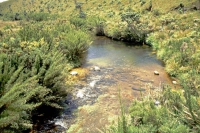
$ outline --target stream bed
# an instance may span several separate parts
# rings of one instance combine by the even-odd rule
[[[118,117],[120,113],[119,95],[120,93],[123,104],[128,113],[128,108],[134,99],[139,99],[151,90],[155,90],[161,88],[163,84],[171,84],[172,81],[164,70],[164,65],[162,61],[158,60],[150,47],[145,45],[142,46],[131,43],[120,42],[109,39],[105,37],[96,37],[89,49],[85,55],[83,62],[82,68],[88,71],[87,75],[75,84],[71,95],[67,98],[65,103],[67,107],[64,112],[53,120],[49,120],[48,124],[43,129],[38,132],[43,133],[43,132],[56,133],[67,132],[72,133],[91,133],[104,132],[107,127],[111,124],[117,122]],[[158,71],[160,75],[155,75],[153,71]],[[52,130],[52,125],[54,125]]]

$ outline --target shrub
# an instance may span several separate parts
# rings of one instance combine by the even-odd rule
[[[84,28],[86,25],[86,19],[78,17],[71,17],[70,20],[71,25],[72,24],[77,28]]]
[[[3,16],[3,20],[7,21],[11,20],[10,21],[22,20],[23,19],[23,15],[22,15],[19,13],[5,13]]]
[[[51,32],[48,28],[44,26],[44,23],[39,23],[37,24],[30,24],[25,26],[24,25],[22,29],[18,31],[18,34],[22,41],[38,41],[42,38],[44,38],[44,39],[47,43],[52,44],[54,36],[53,38],[53,34],[49,33]]]
[[[158,49],[159,45],[159,43],[157,39],[156,39],[154,34],[149,34],[149,35],[146,40],[146,43],[151,46],[156,50]]]
[[[69,61],[75,61],[75,62],[79,61],[79,57],[88,49],[90,42],[90,36],[86,33],[80,30],[75,30],[71,29],[70,32],[66,33],[64,33],[64,35],[62,39],[61,39],[59,43],[59,47],[60,47],[62,51],[66,56]]]
[[[70,68],[63,69],[66,65],[68,60],[73,62],[78,60],[81,54],[88,48],[90,37],[84,31],[72,29],[68,26],[60,25],[51,25],[47,28],[39,24],[34,24],[30,25],[27,25],[17,32],[16,33],[8,34],[2,38],[3,42],[0,46],[0,52],[1,50],[0,59],[0,81],[0,126],[1,131],[7,130],[15,132],[21,132],[21,131],[31,127],[32,121],[31,119],[37,119],[38,115],[45,113],[44,109],[48,108],[53,109],[51,108],[62,109],[62,102],[63,98],[67,95],[68,89],[71,86],[64,83],[67,77],[67,73]],[[57,43],[53,38],[60,38]],[[38,28],[40,30],[38,33]]]
[[[159,16],[161,14],[159,10],[158,9],[154,9],[156,10],[153,10],[153,15],[155,16]]]
[[[44,92],[42,93],[47,93],[49,92],[42,87],[38,85],[37,76],[29,77],[27,77],[27,73],[24,73],[26,68],[25,67],[21,62],[18,66],[15,63],[14,56],[9,54],[3,54],[3,52],[0,56],[0,130],[3,132],[21,131],[32,127],[32,122],[31,124],[30,117],[31,117],[30,112],[37,107],[41,105],[41,102],[30,102],[31,98],[35,97],[36,95],[40,95],[39,91]]]
[[[95,29],[95,34],[98,36],[103,36],[104,35],[104,31],[105,21],[103,18],[94,16],[88,16],[86,21],[88,30],[92,30]]]
[[[50,13],[38,12],[40,13],[35,13],[27,14],[26,19],[28,20],[41,21],[46,21],[53,15],[48,14]]]
[[[182,104],[184,103],[184,100],[179,93],[176,92],[171,90],[172,89],[164,85],[164,87],[160,93],[160,98],[159,96],[155,97],[151,94],[141,100],[142,101],[136,100],[134,101],[130,108],[130,112],[131,120],[128,120],[128,118],[123,111],[123,108],[121,108],[122,113],[118,121],[117,125],[112,125],[107,131],[107,132],[116,133],[129,133],[138,132],[147,133],[151,132],[155,133],[156,132],[173,133],[177,133],[181,132],[186,133],[190,131],[195,131],[195,128],[194,130],[190,130],[190,126],[189,124],[185,124],[184,118],[182,116],[183,108]],[[161,102],[160,103],[159,105],[155,105],[155,99],[156,99]]]

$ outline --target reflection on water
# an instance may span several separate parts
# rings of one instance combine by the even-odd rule
[[[162,64],[162,62],[156,59],[156,55],[155,55],[151,53],[153,51],[149,47],[145,45],[143,46],[139,46],[129,43],[120,42],[105,38],[106,37],[97,37],[97,38],[90,47],[87,54],[86,61],[85,65],[91,65],[93,64],[107,66],[113,65],[111,66],[120,66],[139,67],[144,67],[146,66],[153,67],[152,64],[161,66]]]
[[[85,62],[83,66],[84,67],[94,66],[94,65],[102,67],[112,67],[118,69],[122,69],[126,71],[129,69],[129,71],[139,69],[140,73],[145,70],[146,75],[149,76],[149,80],[153,80],[155,81],[157,85],[161,82],[165,82],[169,83],[170,79],[164,70],[164,66],[163,62],[157,59],[155,54],[152,53],[152,49],[148,46],[146,45],[140,46],[142,45],[136,45],[132,43],[126,43],[112,40],[105,37],[97,37],[92,44],[87,52]],[[155,70],[160,72],[161,76],[155,76],[153,73]]]

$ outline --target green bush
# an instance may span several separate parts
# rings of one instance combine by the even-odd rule
[[[23,26],[21,30],[18,31],[18,34],[21,40],[24,41],[38,41],[42,38],[44,38],[44,42],[45,41],[50,44],[54,43],[53,42],[54,34],[52,34],[53,32],[49,29],[51,29],[51,25],[48,29],[48,26],[45,26],[44,23],[40,23],[36,24],[31,24]]]
[[[70,32],[66,33],[65,32],[63,37],[59,42],[59,47],[60,47],[62,51],[66,56],[69,61],[75,61],[76,63],[77,59],[78,61],[80,57],[88,48],[91,40],[89,35],[83,31],[79,30],[75,30],[71,29]]]
[[[86,19],[85,18],[75,17],[71,17],[70,20],[71,25],[72,24],[77,28],[84,28],[86,25]]]
[[[25,17],[21,14],[19,13],[6,13],[2,15],[4,17],[2,19],[5,21],[16,21],[21,20]]]
[[[97,36],[101,36],[105,35],[104,30],[105,20],[103,18],[94,16],[89,16],[87,19],[87,26],[89,30],[95,29],[95,33]]]
[[[90,36],[86,33],[80,30],[76,30],[65,24],[44,26],[44,23],[25,25],[22,29],[15,33],[5,33],[6,35],[2,37],[2,41],[0,44],[0,52],[1,50],[0,59],[0,88],[0,127],[1,131],[18,132],[32,128],[32,119],[37,119],[38,115],[45,113],[45,108],[62,109],[62,102],[67,95],[70,85],[65,84],[69,68],[64,69],[69,62],[75,63],[75,61],[79,62],[79,59],[82,53],[86,51],[90,42]]]
[[[14,59],[13,55],[7,54],[3,54],[3,52],[0,56],[0,128],[1,132],[11,132],[11,131],[15,132],[24,130],[28,129],[32,127],[31,118],[31,114],[30,112],[36,108],[41,105],[41,102],[31,102],[31,98],[35,97],[37,95],[41,95],[40,92],[47,93],[49,92],[43,88],[44,87],[38,85],[38,83],[37,76],[27,77],[27,74],[23,72],[25,72],[25,66],[21,63],[17,65]]]
[[[156,50],[159,48],[159,43],[157,39],[155,38],[154,34],[151,34],[147,37],[146,42],[147,44],[151,46]]]
[[[41,21],[48,21],[46,20],[50,19],[51,16],[53,16],[48,13],[40,12],[38,13],[33,13],[27,14],[26,19],[28,20]]]
[[[121,108],[121,114],[117,124],[116,125],[112,125],[106,132],[115,133],[131,133],[135,132],[140,133],[147,133],[151,132],[154,133],[158,132],[169,133],[176,133],[183,132],[181,133],[195,132],[199,132],[199,130],[198,126],[193,128],[191,128],[192,118],[188,119],[189,116],[193,117],[187,113],[188,114],[187,118],[184,113],[190,111],[186,111],[187,109],[184,105],[185,99],[181,95],[181,94],[177,92],[172,90],[169,86],[164,86],[162,90],[159,95],[161,96],[154,97],[150,95],[144,98],[140,101],[139,100],[135,100],[130,107],[130,111],[128,115],[125,114],[123,108]],[[193,111],[198,110],[197,108],[196,108],[198,104],[194,102],[195,98],[188,100],[192,100],[190,104],[191,104]],[[154,99],[156,99],[161,103],[158,105],[156,105]],[[130,115],[131,119],[127,119]],[[198,120],[198,118],[195,119]],[[195,116],[197,115],[196,113]]]

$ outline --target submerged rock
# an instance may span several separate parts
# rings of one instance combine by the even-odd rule
[[[97,81],[95,80],[89,83],[90,87],[92,87],[92,89],[95,85]]]
[[[79,90],[76,96],[79,98],[83,98],[84,96],[84,92],[81,90]]]
[[[132,90],[139,91],[147,91],[145,89],[141,88],[132,88]]]
[[[100,71],[100,67],[96,66],[94,66],[94,71]]]
[[[96,66],[92,67],[90,68],[91,72],[92,70],[95,71],[100,71],[100,67]]]
[[[60,126],[64,128],[67,128],[67,126],[64,122],[64,120],[59,120],[55,122],[55,123],[56,126]]]

